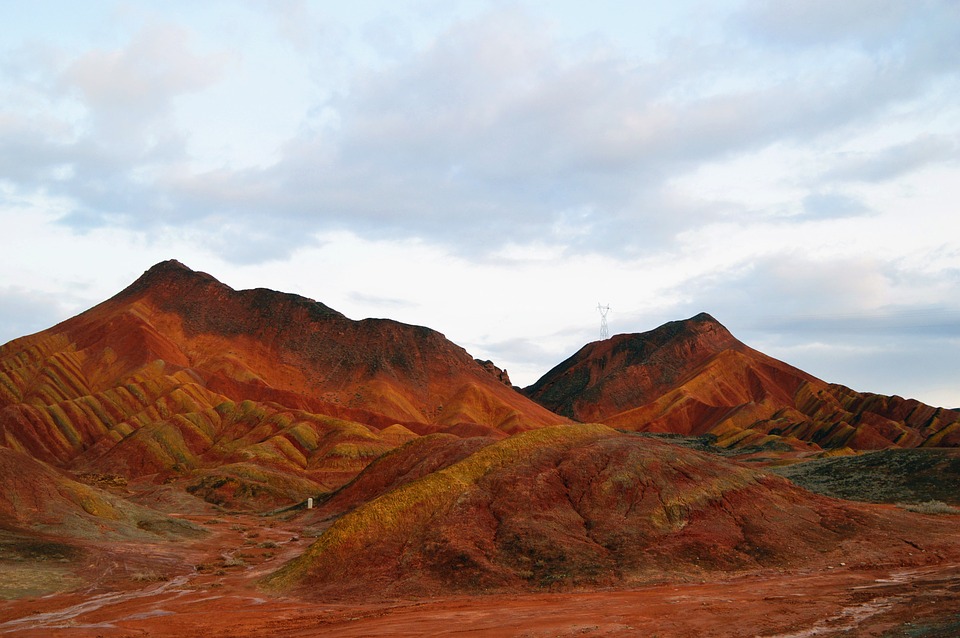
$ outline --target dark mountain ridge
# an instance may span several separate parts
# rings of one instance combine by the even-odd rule
[[[806,449],[834,448],[873,449],[960,444],[960,412],[925,405],[918,401],[859,392],[838,384],[831,384],[746,346],[710,315],[703,312],[687,320],[670,322],[647,333],[617,335],[607,340],[589,343],[523,392],[555,412],[582,422],[599,422],[629,430],[716,436],[721,445],[738,447],[777,444]]]

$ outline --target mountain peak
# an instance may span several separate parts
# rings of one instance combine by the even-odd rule
[[[148,299],[153,306],[161,310],[179,315],[187,328],[195,332],[223,334],[257,333],[260,329],[316,320],[345,319],[344,315],[320,302],[295,294],[260,288],[245,290],[235,290],[207,273],[193,270],[174,258],[156,264],[143,273],[137,280],[113,298],[113,301],[127,302],[132,299]]]
[[[154,264],[126,289],[119,294],[123,295],[134,292],[142,292],[157,287],[181,286],[189,282],[195,284],[208,285],[212,284],[223,285],[212,276],[206,273],[193,270],[178,260],[171,259]]]
[[[719,332],[717,333],[733,336],[724,325],[707,312],[701,312],[687,319],[669,322],[649,333],[653,333],[668,327],[690,330],[698,333],[709,332]]]
[[[630,349],[642,352],[641,359],[645,360],[650,354],[653,348],[661,348],[671,343],[686,342],[702,354],[713,353],[732,347],[737,347],[740,343],[725,326],[708,313],[702,312],[688,319],[671,321],[649,331],[642,333],[619,335],[620,339],[631,344]],[[626,343],[620,346],[626,348]]]
[[[622,334],[589,344],[550,371],[533,385],[523,390],[525,394],[557,413],[583,421],[598,421],[629,406],[644,404],[721,352],[747,348],[709,313],[702,312],[688,319],[668,322],[648,332]]]
[[[176,259],[169,259],[157,263],[146,271],[147,273],[171,271],[183,271],[194,272],[194,271]]]
[[[721,324],[713,316],[706,312],[701,312],[687,320],[688,322],[703,323],[708,323]]]

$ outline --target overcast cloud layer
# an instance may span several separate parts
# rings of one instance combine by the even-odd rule
[[[355,318],[383,316],[436,328],[480,358],[492,358],[525,386],[599,334],[598,302],[610,305],[611,332],[638,332],[706,310],[748,344],[830,381],[955,407],[960,401],[960,221],[960,3],[919,0],[680,2],[658,9],[615,2],[502,1],[308,2],[37,2],[5,5],[0,32],[0,220],[5,234],[0,283],[0,343],[46,327],[115,293],[156,261],[174,257],[235,287],[265,286],[311,296]]]

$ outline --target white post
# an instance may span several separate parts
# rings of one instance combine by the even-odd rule
[[[312,509],[313,507],[313,498],[311,497],[310,496],[307,500],[307,509]]]

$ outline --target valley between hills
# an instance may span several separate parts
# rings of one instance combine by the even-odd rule
[[[11,341],[0,349],[0,635],[31,636],[670,636],[960,636],[960,411],[831,384],[743,344],[709,313],[588,344],[527,388],[515,388],[496,362],[479,361],[435,330],[384,319],[353,320],[315,300],[265,289],[237,290],[173,260],[157,264],[112,298],[47,330]]]

